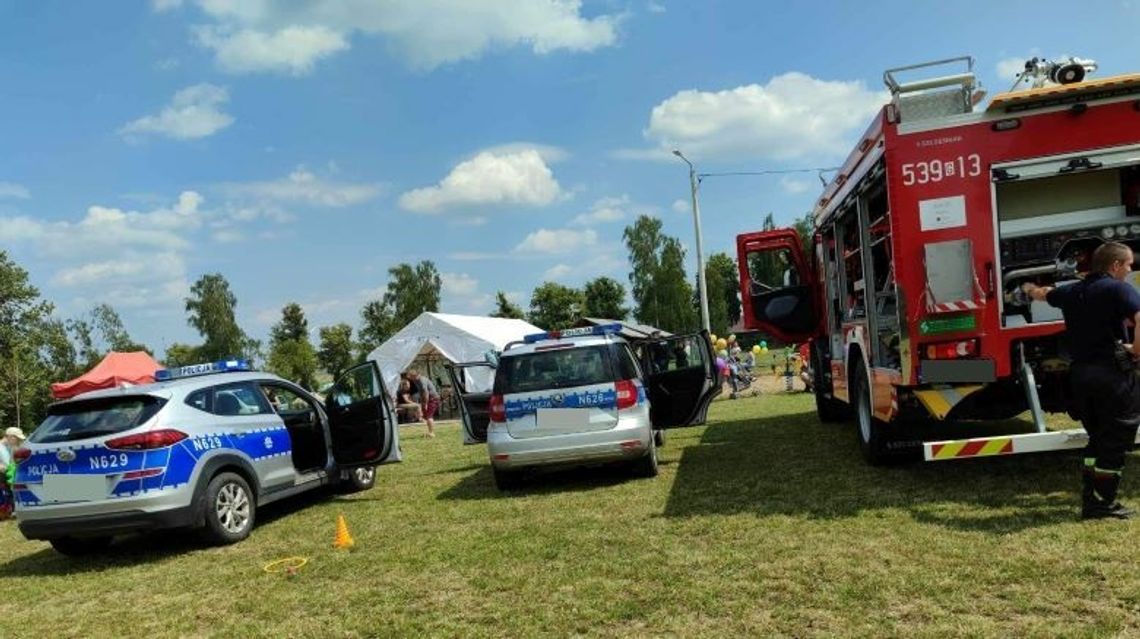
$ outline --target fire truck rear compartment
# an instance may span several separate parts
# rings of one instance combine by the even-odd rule
[[[1065,283],[1088,271],[1092,252],[1106,241],[1120,241],[1140,251],[1140,149],[1134,148],[995,168],[993,173],[999,244],[1003,327],[1014,327],[1061,320],[1059,311],[1040,301],[1025,305],[1014,304],[1009,293],[1026,282],[1051,286]],[[1140,280],[1132,284],[1140,288]]]

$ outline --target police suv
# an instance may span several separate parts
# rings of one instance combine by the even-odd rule
[[[80,554],[102,550],[118,533],[169,528],[198,528],[212,543],[229,544],[249,536],[258,508],[276,500],[333,483],[352,491],[372,488],[377,464],[401,461],[394,411],[375,362],[369,362],[347,371],[332,387],[323,403],[296,385],[269,373],[253,372],[243,359],[157,371],[154,384],[89,392],[51,406],[45,420],[12,455],[18,465],[13,488],[20,531],[29,539],[46,539],[62,554]]]
[[[495,362],[465,362],[447,367],[459,397],[465,444],[486,442],[496,486],[502,491],[516,486],[526,468],[616,462],[627,462],[638,477],[657,475],[657,448],[664,440],[662,429],[704,423],[710,401],[720,391],[712,348],[707,332],[656,339],[640,348],[641,362],[621,333],[622,325],[615,324],[533,334],[507,346]],[[489,377],[487,368],[494,368],[492,388],[479,389],[479,380]]]

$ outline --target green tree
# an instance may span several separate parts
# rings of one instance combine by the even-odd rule
[[[800,237],[805,256],[812,255],[812,244],[814,232],[814,215],[810,210],[794,222],[794,227]]]
[[[524,319],[525,315],[521,307],[511,302],[503,291],[497,291],[496,296],[496,310],[490,314],[491,317],[517,319]]]
[[[353,354],[352,327],[346,323],[340,323],[332,326],[320,327],[319,332],[320,345],[317,355],[318,362],[323,369],[336,380],[339,376],[353,364]]]
[[[204,360],[209,361],[238,356],[256,359],[260,344],[250,339],[238,325],[235,316],[237,299],[230,289],[228,281],[218,272],[200,277],[191,288],[191,296],[185,299],[185,307],[188,314],[188,323],[199,331],[205,341],[197,350],[197,355]]]
[[[272,327],[268,360],[268,370],[280,376],[294,381],[307,389],[314,389],[316,371],[318,364],[316,353],[309,339],[308,324],[301,306],[296,303],[288,303],[282,310],[282,320]]]
[[[739,321],[741,314],[741,302],[739,296],[740,285],[739,276],[735,261],[726,253],[716,253],[711,255],[706,263],[706,279],[709,288],[710,320],[710,328],[714,333],[721,334],[734,324]],[[713,321],[714,314],[713,310],[714,298],[719,309],[717,313],[723,312],[723,321]],[[714,293],[714,286],[718,289]]]
[[[47,327],[53,308],[49,302],[40,299],[38,289],[30,284],[27,271],[10,259],[6,251],[0,250],[0,416],[10,424],[27,429],[38,422],[44,413],[44,408],[50,401],[50,382],[68,378],[54,375],[66,373],[51,370],[52,349],[44,346],[53,330]]]
[[[623,320],[629,315],[629,309],[623,305],[625,298],[625,289],[620,283],[610,277],[600,277],[586,283],[582,291],[584,299],[583,315],[588,317]]]
[[[530,309],[527,319],[531,324],[549,330],[570,327],[580,319],[583,302],[582,293],[576,289],[552,282],[545,282],[533,290],[530,302]]]
[[[392,310],[393,320],[398,330],[415,319],[423,312],[438,312],[440,302],[441,278],[433,262],[426,260],[413,266],[402,263],[389,269],[390,278],[382,301]]]
[[[685,332],[693,329],[697,324],[697,312],[693,305],[693,290],[686,277],[683,264],[684,252],[678,239],[661,234],[662,224],[658,218],[643,215],[623,231],[623,238],[628,250],[631,268],[630,279],[635,307],[634,314],[639,321],[672,332]]]
[[[397,331],[399,327],[396,323],[391,307],[384,300],[374,300],[366,304],[361,311],[362,326],[359,331],[358,352],[357,361],[363,361],[370,352],[382,344]]]
[[[79,364],[84,370],[88,370],[96,365],[103,357],[102,351],[96,347],[91,323],[83,319],[71,319],[66,322],[67,330],[74,344]]]
[[[131,339],[117,311],[110,304],[103,303],[94,307],[91,312],[92,324],[100,333],[108,351],[127,352],[141,351],[152,352],[145,345],[138,343]]]
[[[171,368],[189,365],[201,362],[204,358],[199,355],[199,350],[196,346],[179,343],[172,343],[167,349],[163,359],[163,363],[166,367]]]

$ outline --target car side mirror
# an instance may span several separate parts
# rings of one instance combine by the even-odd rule
[[[499,364],[499,356],[497,352],[493,351],[486,351],[484,354],[484,358],[487,364],[489,364],[492,368],[496,368]]]

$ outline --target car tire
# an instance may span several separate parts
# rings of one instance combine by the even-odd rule
[[[666,435],[664,429],[659,429],[654,431],[654,442],[657,447],[664,447],[666,440]]]
[[[254,524],[256,506],[252,492],[247,481],[240,475],[230,472],[224,472],[215,476],[207,486],[205,493],[205,504],[203,537],[209,542],[216,545],[223,545],[235,543],[248,537]]]
[[[496,488],[501,491],[508,491],[517,489],[521,486],[522,472],[517,470],[510,470],[502,469],[492,466],[492,470],[493,478]]]
[[[58,537],[48,541],[56,551],[67,556],[83,556],[101,553],[109,547],[112,541],[112,536],[100,536],[96,537]]]
[[[854,367],[849,387],[855,407],[856,431],[862,454],[866,462],[871,465],[882,465],[887,463],[890,457],[888,449],[884,422],[874,417],[871,390],[868,383],[864,365],[860,362]]]
[[[376,479],[376,466],[365,466],[352,469],[346,472],[346,477],[341,482],[341,492],[346,493],[353,493],[365,491],[374,487]]]
[[[631,473],[636,477],[652,478],[657,476],[659,472],[659,468],[657,452],[655,442],[655,438],[651,438],[649,448],[645,455],[631,463]]]

